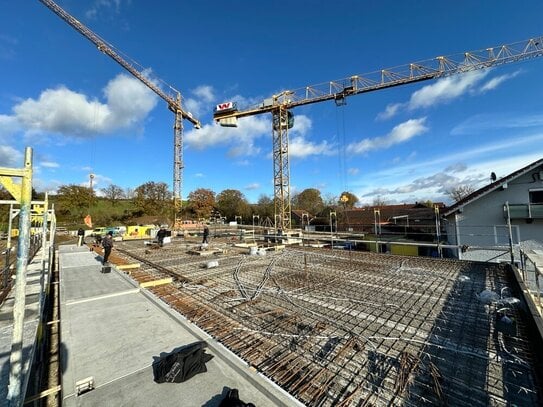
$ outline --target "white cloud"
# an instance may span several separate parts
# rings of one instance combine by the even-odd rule
[[[199,130],[191,129],[185,133],[185,146],[199,150],[203,150],[207,148],[223,145],[234,145],[237,151],[251,151],[256,138],[269,135],[271,131],[271,124],[269,118],[258,116],[249,116],[238,121],[238,127],[222,127],[215,123],[206,124]]]
[[[348,175],[352,175],[352,176],[356,175],[361,171],[357,168],[349,168],[347,171]]]
[[[521,73],[521,70],[518,70],[510,74],[507,74],[503,75],[493,78],[488,81],[481,87],[480,92],[483,93],[494,89],[507,80],[508,80],[517,76]]]
[[[6,139],[21,130],[21,126],[16,116],[0,115],[0,142],[5,142]]]
[[[461,162],[453,164],[452,164],[447,167],[444,171],[448,173],[459,173],[464,171],[467,169],[467,165],[464,163],[459,163]]]
[[[511,129],[520,128],[543,127],[543,114],[535,115],[511,114],[504,113],[500,114],[486,114],[474,115],[453,128],[451,132],[452,135],[465,135],[478,134],[491,131],[497,129]]]
[[[191,92],[204,102],[209,103],[213,103],[216,99],[213,87],[208,85],[201,85]]]
[[[252,183],[246,186],[245,185],[245,190],[256,190],[261,188],[259,187],[261,187],[259,183]]]
[[[407,103],[396,103],[392,104],[388,104],[384,112],[380,112],[377,116],[378,121],[379,120],[385,120],[390,118],[396,115],[401,109],[407,105]]]
[[[399,144],[405,142],[418,135],[425,133],[428,129],[425,125],[426,119],[425,117],[418,119],[411,119],[394,127],[391,132],[384,136],[371,139],[364,139],[358,142],[349,144],[347,147],[347,152],[351,154],[361,154],[373,150],[384,149],[396,144]]]
[[[317,144],[309,141],[302,137],[295,137],[290,140],[289,145],[289,156],[292,158],[296,157],[299,158],[304,158],[311,155],[335,155],[335,148],[327,143],[327,141],[323,141]]]
[[[432,84],[428,85],[413,93],[408,103],[408,109],[413,110],[419,108],[424,108],[448,102],[462,95],[471,90],[489,74],[490,70],[481,70],[443,78]]]
[[[49,168],[58,168],[60,165],[58,163],[49,161],[43,161],[38,164],[42,167]]]
[[[183,101],[183,106],[186,111],[190,112],[197,117],[203,114],[207,110],[211,110],[213,102],[215,102],[216,98],[213,87],[206,85],[202,85],[191,91],[194,96],[195,94],[195,98],[188,98]]]
[[[290,131],[291,134],[296,133],[301,135],[302,136],[306,136],[304,135],[308,134],[312,127],[312,122],[310,118],[304,115],[298,115],[294,116],[294,124],[291,130]]]
[[[416,91],[412,94],[408,102],[389,104],[384,111],[377,115],[377,120],[383,120],[388,119],[396,115],[403,109],[412,110],[429,107],[450,102],[469,92],[478,93],[484,93],[494,89],[504,82],[517,76],[521,71],[517,71],[511,74],[502,75],[491,79],[485,83],[481,84],[486,77],[492,72],[492,69],[484,69],[451,76],[439,79],[435,82]]]
[[[106,13],[111,14],[109,13],[119,14],[121,5],[123,0],[95,0],[93,4],[90,9],[85,12],[85,17],[89,19],[93,19],[97,17],[98,13],[102,10]]]
[[[83,138],[98,134],[105,134],[121,128],[129,128],[141,122],[155,106],[157,102],[157,96],[139,81],[124,74],[120,74],[108,83],[103,92],[108,103],[104,104],[95,99],[90,101],[86,95],[75,92],[63,86],[53,89],[48,89],[42,92],[38,99],[28,99],[15,106],[13,110],[14,114],[11,118],[16,120],[22,128],[30,134],[55,133],[68,137],[76,137]],[[4,124],[11,121],[5,119],[0,122],[0,126]]]
[[[0,166],[5,167],[18,168],[22,168],[24,163],[23,162],[23,154],[19,151],[9,146],[0,146]]]

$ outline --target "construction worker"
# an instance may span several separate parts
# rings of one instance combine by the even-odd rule
[[[77,233],[78,239],[78,246],[82,246],[84,239],[84,237],[85,233],[83,228],[79,228]]]
[[[203,236],[202,244],[208,244],[209,229],[207,225],[204,225]]]
[[[163,247],[164,239],[166,237],[167,233],[165,227],[161,226],[159,231],[158,231],[156,235],[158,244],[159,244],[159,247]]]
[[[102,240],[101,243],[104,250],[102,265],[105,265],[108,261],[111,251],[113,247],[113,232],[111,231],[110,230]]]

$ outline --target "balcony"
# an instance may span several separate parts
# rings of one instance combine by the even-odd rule
[[[509,211],[511,219],[543,219],[543,204],[509,204]],[[507,218],[507,213],[504,205],[504,217]]]

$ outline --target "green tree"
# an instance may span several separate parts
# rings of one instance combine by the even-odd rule
[[[263,222],[267,218],[274,220],[274,211],[275,211],[273,198],[265,195],[260,195],[256,205],[254,207],[254,212],[260,216],[260,221]]]
[[[169,190],[167,184],[163,182],[155,182],[151,181],[137,187],[134,192],[134,196],[133,201],[136,208],[142,210],[147,215],[159,215],[167,217],[173,213],[173,207],[172,194]]]
[[[204,218],[207,219],[210,217],[216,203],[215,200],[215,194],[212,190],[202,188],[192,191],[188,196],[188,205],[187,209],[198,219]]]
[[[359,199],[353,193],[346,191],[345,191],[340,194],[339,199],[337,204],[342,207],[348,209],[352,209],[359,201]]]
[[[304,210],[308,212],[313,215],[320,213],[324,207],[324,203],[319,190],[314,188],[309,188],[296,195],[293,200],[292,204],[295,209],[299,209]]]
[[[244,195],[239,190],[227,189],[218,194],[216,200],[218,209],[224,217],[225,215],[228,220],[235,220],[235,216],[241,216],[245,223],[250,222],[248,219],[251,214],[250,207]]]
[[[94,191],[90,188],[73,184],[65,185],[59,187],[57,192],[59,205],[63,208],[61,209],[66,212],[72,220],[80,220],[94,203],[95,198]]]
[[[124,190],[120,187],[116,185],[112,184],[111,183],[108,187],[104,188],[101,189],[101,190],[107,200],[108,199],[111,202],[112,206],[116,204],[118,200],[124,197]]]

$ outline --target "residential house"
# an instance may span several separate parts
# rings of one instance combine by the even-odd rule
[[[459,250],[455,250],[456,256],[461,259],[488,261],[498,262],[503,261],[511,261],[511,254],[517,261],[519,247],[528,242],[543,242],[543,158],[504,177],[494,181],[465,197],[446,210],[444,214],[448,239],[449,244],[464,246]]]

